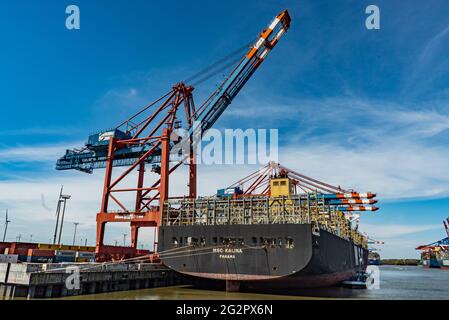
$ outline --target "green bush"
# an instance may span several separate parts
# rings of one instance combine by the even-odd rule
[[[400,265],[415,266],[420,264],[420,260],[416,259],[382,259],[381,261],[381,265]]]

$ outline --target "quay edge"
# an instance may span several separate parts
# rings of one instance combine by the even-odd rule
[[[160,264],[113,264],[109,265],[93,264],[46,264],[24,263],[0,263],[0,299],[29,298],[53,298],[119,291],[124,291],[157,287],[162,287],[187,284],[186,278]],[[80,284],[78,288],[68,289],[66,285],[66,280],[73,273],[66,273],[67,267],[76,266],[80,267]],[[81,270],[87,266],[91,268],[85,270]]]

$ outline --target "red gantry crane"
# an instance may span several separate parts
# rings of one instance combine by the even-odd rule
[[[446,218],[446,220],[443,220],[444,227],[447,237],[438,241],[428,244],[419,246],[415,249],[421,251],[421,260],[423,267],[440,268],[445,270],[449,269],[449,218]]]
[[[159,227],[164,203],[169,197],[169,177],[182,163],[189,163],[189,197],[196,198],[196,179],[195,146],[194,139],[200,138],[206,131],[212,127],[267,56],[290,27],[291,19],[287,10],[279,14],[261,34],[254,44],[225,79],[205,102],[199,108],[195,106],[192,93],[195,88],[183,82],[174,85],[170,91],[111,130],[104,131],[90,136],[85,146],[79,150],[67,150],[65,155],[57,161],[56,170],[75,170],[92,173],[94,169],[106,168],[101,207],[96,219],[97,225],[96,249],[98,257],[107,254],[107,247],[103,244],[106,222],[129,222],[131,227],[131,246],[135,249],[137,245],[139,227]],[[182,121],[186,121],[183,126],[189,133],[187,138],[188,150],[181,150],[175,154],[171,151],[181,142],[180,138],[172,139],[174,130],[182,127]],[[122,183],[137,171],[136,187],[124,187]],[[160,177],[153,180],[147,173],[147,166],[151,164],[151,171]],[[134,200],[128,206],[123,199],[131,194]],[[113,176],[114,167],[126,167],[123,171],[119,171],[117,176]],[[111,210],[111,202],[118,206],[118,210]],[[197,127],[193,126],[196,121],[201,124]]]
[[[445,250],[449,250],[449,218],[446,218],[446,220],[443,220],[443,223],[445,231],[447,235],[447,237],[445,238],[430,244],[418,246],[419,247],[415,248],[416,250],[427,251],[431,251],[435,249],[436,248],[440,248]]]

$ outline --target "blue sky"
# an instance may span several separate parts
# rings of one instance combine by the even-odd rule
[[[9,207],[12,220],[8,234],[11,241],[19,234],[45,242],[51,237],[54,220],[54,206],[60,185],[64,184],[73,197],[68,208],[68,224],[64,237],[68,243],[71,238],[72,221],[81,221],[79,236],[93,244],[95,214],[99,207],[102,171],[89,176],[76,172],[58,172],[54,170],[55,160],[68,148],[82,145],[90,133],[113,126],[144,105],[168,91],[171,86],[254,39],[274,16],[287,7],[293,18],[292,27],[219,121],[216,128],[279,128],[280,162],[307,175],[350,188],[379,193],[381,211],[363,215],[362,229],[386,242],[382,249],[384,257],[418,257],[413,247],[443,238],[442,220],[449,215],[449,151],[447,147],[449,123],[449,22],[447,1],[262,1],[171,1],[32,1],[1,1],[0,8],[0,33],[2,37],[0,89],[3,122],[0,131],[0,210]],[[231,183],[253,170],[240,166],[202,169],[199,179],[201,193]],[[65,7],[73,2],[81,9],[81,31],[68,31],[65,27]],[[378,5],[381,12],[381,30],[365,29],[365,7],[370,4]],[[196,104],[200,103],[220,80],[219,76],[195,90]],[[121,239],[127,227],[112,227],[105,240]]]

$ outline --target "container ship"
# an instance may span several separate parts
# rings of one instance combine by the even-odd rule
[[[421,263],[423,267],[428,268],[439,268],[449,270],[449,218],[447,218],[446,221],[443,221],[445,232],[446,230],[447,237],[433,243],[417,247],[416,250],[421,250]]]
[[[365,205],[376,203],[375,194],[369,193],[363,194],[345,191],[294,172],[278,164],[271,163],[263,169],[230,187],[218,191],[215,196],[204,198],[171,200],[166,203],[162,225],[159,231],[159,252],[161,260],[169,267],[181,273],[203,280],[214,280],[225,284],[227,290],[267,288],[267,289],[300,288],[331,286],[351,278],[368,266],[368,239],[358,232],[354,216],[354,211],[377,211],[377,207]],[[251,183],[246,190],[241,186],[245,183]]]
[[[386,244],[382,241],[377,240],[370,238],[368,238],[368,245],[370,245],[372,246],[368,248],[369,252],[368,257],[368,264],[371,265],[380,265],[381,263],[381,258],[379,253],[377,252],[381,250],[380,249],[372,245],[381,245]]]
[[[379,253],[375,252],[376,251],[369,250],[368,259],[368,264],[371,265],[380,265],[380,257]]]
[[[441,261],[438,256],[437,250],[434,249],[436,248],[430,248],[427,250],[422,251],[421,256],[421,263],[423,267],[428,268],[440,268],[441,266]]]
[[[441,268],[445,270],[449,270],[449,250],[447,247],[446,249],[441,255],[440,264]]]

